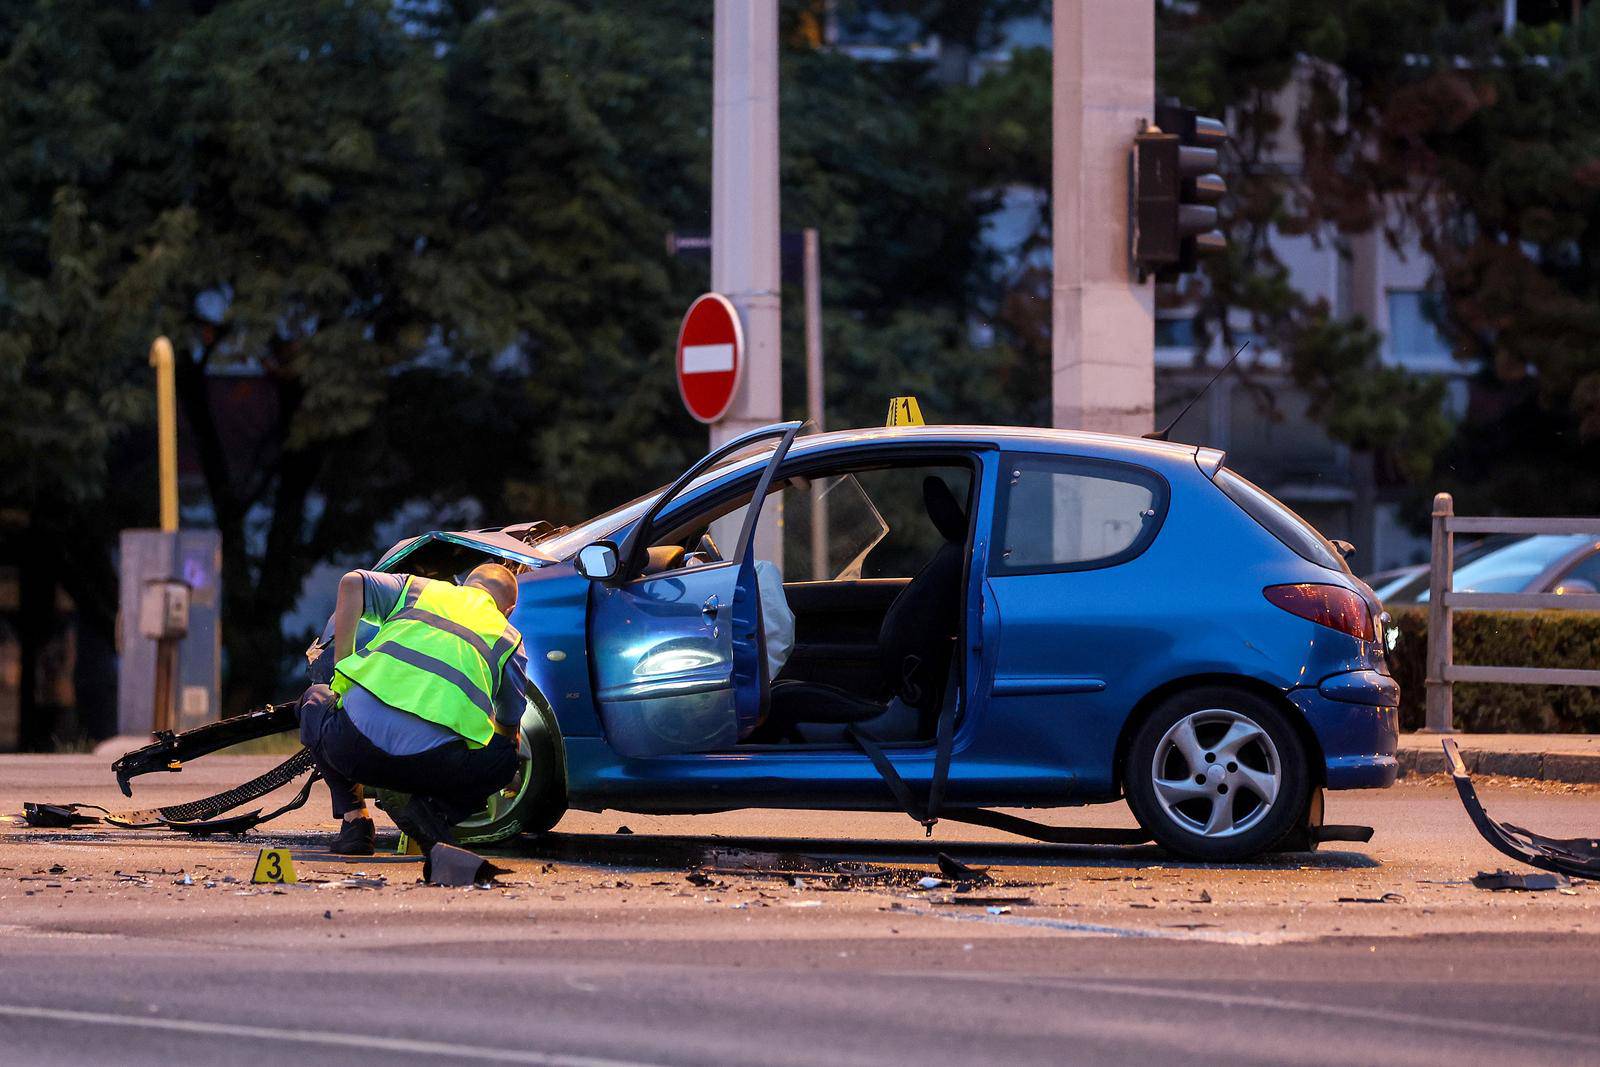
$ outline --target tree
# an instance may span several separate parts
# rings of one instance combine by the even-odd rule
[[[1482,363],[1474,403],[1441,454],[1444,486],[1457,489],[1469,509],[1531,512],[1594,511],[1600,492],[1586,475],[1600,459],[1600,92],[1600,16],[1592,6],[1576,21],[1501,30],[1502,5],[1488,0],[1358,0],[1335,9],[1280,0],[1203,0],[1163,7],[1163,80],[1189,103],[1205,108],[1235,107],[1246,145],[1280,121],[1272,94],[1299,78],[1301,104],[1287,117],[1306,154],[1303,174],[1247,177],[1243,223],[1333,234],[1379,228],[1392,240],[1413,235],[1434,262],[1445,301],[1441,323],[1462,358]],[[1403,389],[1392,417],[1362,418],[1371,391],[1352,393],[1327,372],[1348,367],[1355,355],[1320,326],[1300,333],[1317,340],[1323,355],[1296,359],[1297,372],[1321,383],[1334,432],[1397,442],[1413,478],[1426,474],[1426,444],[1439,433],[1430,423],[1421,439],[1402,430],[1434,402],[1416,383],[1392,378],[1380,390]],[[1225,294],[1236,257],[1211,276]],[[1267,206],[1249,203],[1263,187],[1277,189]],[[1272,294],[1248,307],[1274,307]]]
[[[704,229],[709,212],[710,5],[694,0],[630,6],[590,0],[425,3],[399,0],[53,2],[0,12],[0,453],[0,507],[27,514],[30,560],[82,550],[72,570],[108,646],[115,607],[111,555],[116,529],[153,518],[145,349],[158,331],[175,341],[184,442],[198,460],[206,491],[185,508],[214,520],[224,539],[225,708],[276,696],[297,649],[280,624],[318,562],[370,562],[379,530],[403,510],[453,524],[575,519],[663,481],[704,449],[703,430],[681,411],[669,383],[676,318],[705,283],[703,263],[671,259],[663,245],[667,231]],[[970,323],[993,292],[979,234],[991,204],[958,161],[963,133],[937,116],[963,92],[920,66],[857,64],[797,30],[786,35],[783,156],[785,225],[823,228],[835,422],[879,422],[886,397],[911,385],[945,416],[1006,420],[1037,391],[1017,385],[1014,348],[971,344]],[[962,31],[979,47],[989,31],[981,20]],[[790,298],[789,351],[801,350]],[[810,5],[786,4],[790,24]]]
[[[111,553],[118,528],[131,516],[154,517],[154,494],[141,495],[141,459],[125,449],[128,433],[144,424],[150,410],[143,353],[150,339],[148,310],[135,306],[138,281],[165,252],[159,238],[104,207],[130,152],[128,132],[143,59],[171,20],[165,8],[52,0],[0,10],[0,548],[19,561],[22,746],[41,749],[76,728],[39,707],[36,667],[54,624],[58,583],[76,606],[79,718],[93,734],[114,729],[115,683],[111,668],[117,596]]]

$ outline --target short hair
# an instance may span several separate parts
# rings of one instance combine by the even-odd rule
[[[515,576],[507,567],[497,563],[484,563],[471,570],[463,585],[479,588],[489,593],[502,613],[509,615],[518,601],[518,588]]]

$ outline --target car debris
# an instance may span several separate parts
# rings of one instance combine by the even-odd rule
[[[509,869],[502,868],[467,850],[441,842],[433,846],[424,862],[423,879],[428,885],[443,886],[488,888],[493,886],[496,875],[511,873]]]
[[[1489,817],[1479,800],[1456,741],[1452,738],[1443,738],[1442,744],[1458,794],[1474,826],[1485,839],[1500,852],[1530,866],[1565,876],[1600,880],[1600,839],[1590,838],[1560,839],[1545,837],[1511,824],[1498,822]]]
[[[43,803],[25,802],[23,806],[23,819],[27,825],[39,828],[68,828],[77,826],[97,824],[101,821],[99,817],[80,814],[78,809],[83,805],[72,804],[62,805]]]
[[[1556,873],[1534,873],[1512,872],[1501,869],[1491,872],[1480,872],[1471,878],[1471,884],[1476,888],[1493,891],[1543,891],[1570,887],[1571,881],[1566,876]]]
[[[943,851],[936,854],[936,861],[942,875],[950,880],[959,882],[963,881],[979,883],[985,883],[994,880],[987,874],[987,868],[973,867],[956,860]]]
[[[114,812],[99,805],[24,803],[24,816],[30,825],[58,828],[80,825],[104,824],[122,829],[154,829],[163,827],[201,837],[219,833],[239,834],[303,806],[320,776],[311,763],[310,753],[303,749],[284,762],[252,780],[210,796],[191,801],[152,809],[138,809]],[[249,732],[282,726],[281,708],[293,705],[272,706],[272,715],[259,710],[179,734],[163,731],[155,743],[127,754],[112,764],[123,792],[130,795],[129,778],[155,770],[177,771],[182,763],[172,754],[199,755],[214,751],[220,738],[230,744],[246,738],[235,736],[239,731],[207,732],[243,719],[249,737],[267,735]],[[285,805],[265,814],[260,809],[224,818],[217,817],[288,784],[303,775],[309,775],[299,790]],[[192,735],[205,734],[198,746],[189,744]],[[88,816],[85,812],[99,812],[100,816]]]
[[[981,896],[968,894],[936,899],[933,903],[965,906],[1004,907],[1009,911],[1012,906],[1024,906],[1033,904],[1032,898],[1027,896]]]
[[[287,703],[260,706],[240,715],[230,717],[179,733],[167,730],[157,731],[151,744],[125,754],[113,763],[113,770],[123,794],[131,797],[130,778],[157,771],[178,772],[185,761],[243,742],[297,729],[296,702]],[[215,814],[239,805],[235,803],[210,814]]]
[[[1396,904],[1405,903],[1407,898],[1398,892],[1387,892],[1379,897],[1366,897],[1346,896],[1337,898],[1337,903],[1384,904]]]

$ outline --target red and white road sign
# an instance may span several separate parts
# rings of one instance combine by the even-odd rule
[[[732,402],[742,374],[744,355],[744,345],[741,324],[736,310],[727,298],[717,293],[705,293],[692,303],[681,324],[676,351],[676,375],[680,394],[689,413],[703,423],[714,423],[722,417]]]

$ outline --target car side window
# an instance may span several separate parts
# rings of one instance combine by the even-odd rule
[[[1154,537],[1166,512],[1168,496],[1166,481],[1152,471],[1120,463],[1083,458],[1014,453],[1004,456],[991,571],[997,575],[1093,569],[1122,563],[1142,553]]]
[[[1571,594],[1590,594],[1600,591],[1600,551],[1596,551],[1583,558],[1569,569],[1555,584],[1556,591]]]

